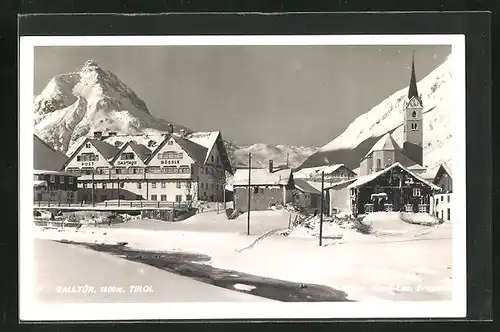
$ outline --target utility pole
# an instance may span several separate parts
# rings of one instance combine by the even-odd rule
[[[288,168],[289,166],[289,153],[287,153],[286,167]]]
[[[251,153],[249,153],[248,158],[249,156],[248,163],[248,213],[247,218],[248,216],[247,223],[247,235],[250,235],[250,216],[251,202],[250,204],[251,198]]]
[[[224,169],[223,186],[223,200],[224,206],[223,204],[224,210],[225,211],[227,210],[226,201],[226,176],[225,171]]]
[[[117,190],[118,208],[120,205],[120,180],[118,176],[117,178]]]
[[[144,167],[144,177],[146,188],[146,201],[149,199],[148,196],[149,198],[148,193],[149,195],[147,176],[147,167]]]
[[[320,248],[322,245],[322,233],[323,219],[324,201],[324,171],[322,172],[321,183],[321,192],[320,211],[320,226],[319,243]]]
[[[95,205],[95,197],[94,199],[95,194],[95,190],[94,175],[94,169],[92,169],[92,187],[91,191],[92,197],[91,199],[93,208]]]

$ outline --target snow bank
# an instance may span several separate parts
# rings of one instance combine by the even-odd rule
[[[439,219],[429,214],[425,213],[403,213],[402,211],[399,215],[400,219],[405,222],[413,224],[431,226],[440,224],[441,222]]]

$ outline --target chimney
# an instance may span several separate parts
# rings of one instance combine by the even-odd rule
[[[168,133],[171,134],[173,133],[174,129],[173,125],[169,123],[168,126]]]
[[[269,173],[273,173],[273,160],[269,160]]]
[[[180,131],[180,136],[184,138],[185,136],[185,131],[186,130],[182,129]]]
[[[102,132],[100,131],[95,131],[94,134],[94,138],[96,139],[100,139],[102,136]]]

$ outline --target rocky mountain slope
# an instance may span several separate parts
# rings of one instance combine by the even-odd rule
[[[144,101],[138,97],[135,93],[114,74],[101,68],[93,61],[89,59],[78,72],[63,74],[54,77],[34,100],[34,133],[57,150],[65,154],[72,144],[80,138],[92,134],[93,131],[112,132],[119,134],[156,134],[167,129],[168,122],[151,115]],[[174,125],[174,131],[184,127]]]

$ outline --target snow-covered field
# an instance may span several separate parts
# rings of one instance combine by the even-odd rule
[[[128,242],[127,247],[144,250],[201,253],[211,257],[210,266],[295,282],[320,284],[345,291],[349,299],[358,301],[379,300],[402,300],[407,301],[430,300],[451,300],[452,251],[451,238],[451,224],[447,223],[435,226],[415,225],[401,221],[396,213],[373,213],[363,221],[372,225],[374,233],[365,234],[326,223],[323,231],[327,237],[320,248],[317,236],[313,233],[295,231],[291,236],[271,235],[251,246],[259,236],[274,229],[287,229],[290,216],[288,211],[263,211],[251,213],[251,236],[246,235],[246,213],[235,220],[227,220],[224,215],[211,212],[200,214],[181,222],[172,223],[153,220],[132,220],[124,224],[105,227],[84,226],[77,231],[70,229],[63,230],[35,228],[35,238],[82,242],[115,244],[119,242]],[[335,233],[342,234],[341,238],[330,235]]]

